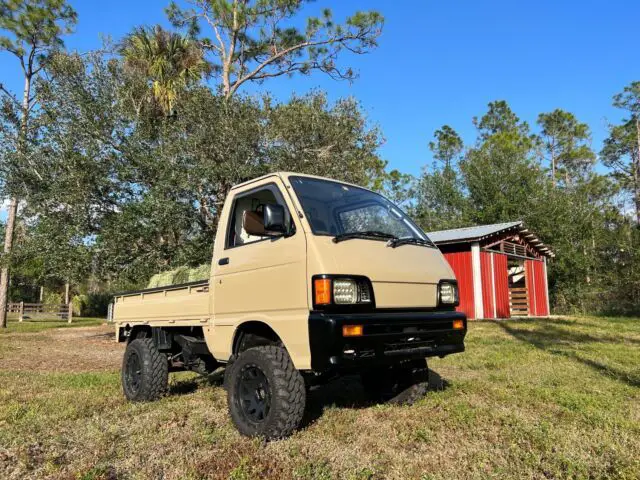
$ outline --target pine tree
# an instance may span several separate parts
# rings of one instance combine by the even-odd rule
[[[21,102],[4,85],[0,85],[0,89],[15,109],[19,110],[19,124],[17,129],[16,162],[18,170],[28,168],[36,175],[40,175],[36,166],[29,156],[28,138],[29,134],[29,118],[37,100],[32,91],[34,80],[45,67],[52,54],[63,45],[61,35],[69,33],[76,22],[76,12],[63,0],[0,0],[0,30],[6,34],[0,36],[0,50],[9,52],[18,59],[23,75],[24,84]],[[6,327],[6,311],[9,277],[9,261],[7,257],[11,255],[18,204],[17,189],[15,185],[17,178],[4,178],[10,197],[10,201],[7,222],[5,231],[4,260],[0,274],[0,327]]]

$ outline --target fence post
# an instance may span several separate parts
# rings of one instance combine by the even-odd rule
[[[19,305],[19,322],[23,322],[24,312],[24,301],[21,301]]]
[[[68,323],[72,323],[73,310],[72,307],[72,302],[70,302],[66,305],[68,306]]]

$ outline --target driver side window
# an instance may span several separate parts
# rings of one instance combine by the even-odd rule
[[[258,221],[262,221],[262,206],[266,204],[278,204],[284,206],[286,224],[288,224],[291,220],[287,207],[278,189],[275,185],[268,185],[249,192],[244,192],[235,197],[229,224],[227,236],[226,249],[249,244],[262,240],[270,238],[269,236],[251,235],[243,228],[243,218],[247,215],[251,215]]]

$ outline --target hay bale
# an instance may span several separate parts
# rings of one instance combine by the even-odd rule
[[[173,285],[185,283],[189,282],[189,268],[186,266],[181,266],[173,271],[173,276],[172,280],[170,284]]]
[[[191,282],[193,281],[208,280],[210,276],[210,264],[204,264],[197,267],[193,268],[189,270],[189,276],[188,281]]]
[[[175,270],[170,270],[158,273],[152,276],[146,288],[153,288],[172,285],[173,284],[173,280],[175,276]]]

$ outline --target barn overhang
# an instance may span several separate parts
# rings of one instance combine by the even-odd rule
[[[483,249],[495,251],[509,255],[530,258],[551,258],[555,257],[554,251],[536,235],[527,228],[522,221],[504,223],[437,231],[427,233],[430,239],[444,251],[477,244]]]

